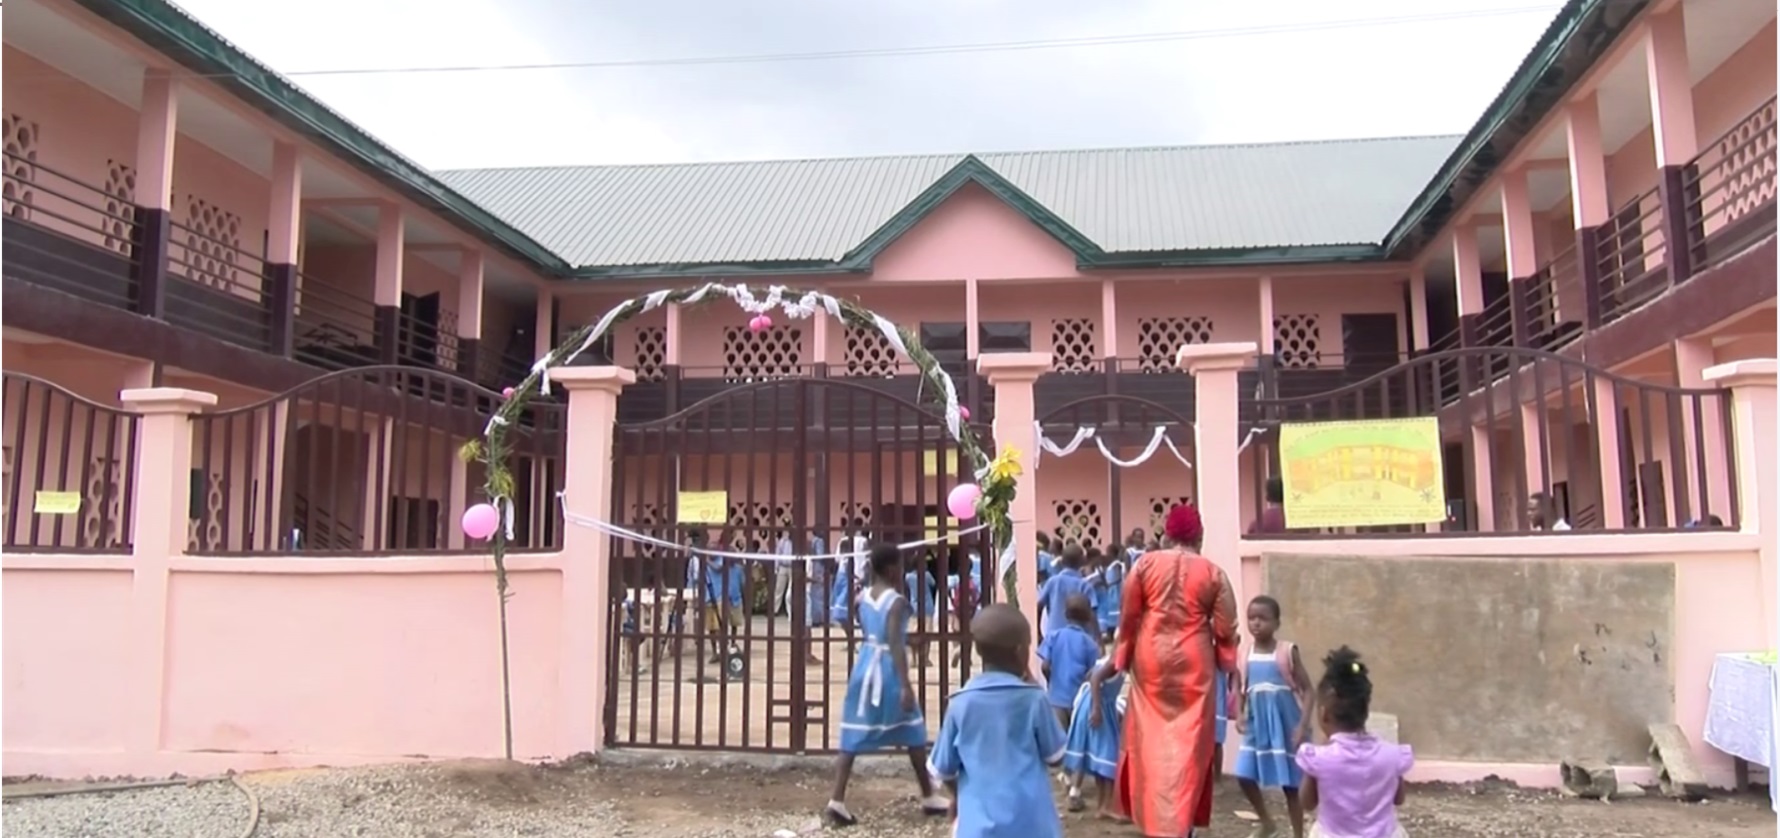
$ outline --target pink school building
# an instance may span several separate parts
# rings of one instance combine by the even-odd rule
[[[1774,648],[1775,14],[1769,3],[1572,0],[1466,135],[1273,144],[645,166],[431,172],[405,159],[162,0],[33,0],[13,4],[4,36],[5,752],[9,773],[144,773],[500,753],[498,669],[487,556],[454,523],[484,482],[456,453],[542,352],[628,298],[712,282],[823,291],[901,323],[952,375],[973,422],[1028,463],[1017,511],[1023,562],[1040,530],[1102,545],[1153,530],[1173,502],[1198,500],[1242,593],[1280,595],[1301,642],[1356,642],[1403,686],[1387,700],[1436,778],[1502,773],[1548,783],[1556,759],[1582,754],[1639,764],[1649,723],[1679,723],[1716,781],[1729,782],[1730,761],[1700,741],[1714,654]],[[747,312],[726,303],[658,307],[618,325],[522,421],[515,456],[515,752],[539,759],[622,745],[816,752],[833,747],[827,677],[774,663],[822,641],[788,622],[763,622],[759,690],[623,668],[616,603],[678,586],[675,559],[565,522],[561,509],[676,540],[679,492],[724,490],[728,521],[712,528],[745,547],[862,534],[910,540],[959,526],[940,514],[946,489],[964,477],[912,367],[883,333],[818,316],[750,331]],[[1241,536],[1262,509],[1280,421],[1438,416],[1449,519],[1443,525]],[[1453,659],[1503,672],[1504,733],[1414,711],[1456,705],[1476,685],[1418,674]],[[942,660],[922,679],[940,695],[968,673]],[[1373,609],[1317,609],[1329,593],[1381,602]],[[1550,721],[1544,708],[1585,704],[1613,710]],[[1527,500],[1551,499],[1542,528]]]

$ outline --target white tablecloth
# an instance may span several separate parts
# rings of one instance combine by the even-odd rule
[[[1774,767],[1776,706],[1780,703],[1780,674],[1774,665],[1749,654],[1721,654],[1716,657],[1709,684],[1710,697],[1703,733],[1704,741],[1723,752],[1770,770],[1770,797],[1776,812],[1780,812],[1780,795],[1771,779]]]

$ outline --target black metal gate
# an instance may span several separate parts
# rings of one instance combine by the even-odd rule
[[[834,751],[847,679],[857,655],[852,624],[837,620],[836,603],[851,603],[858,590],[852,557],[777,562],[754,559],[695,562],[685,547],[697,545],[744,554],[856,554],[879,540],[902,544],[952,536],[950,541],[905,551],[905,566],[912,571],[910,601],[932,603],[910,628],[911,672],[931,729],[937,731],[945,697],[969,678],[973,667],[961,613],[975,604],[949,595],[960,577],[982,579],[971,588],[986,595],[995,588],[994,561],[985,534],[953,535],[971,524],[948,519],[944,500],[951,487],[971,479],[972,469],[940,416],[890,391],[904,379],[791,379],[742,383],[666,418],[615,428],[613,525],[654,540],[617,535],[612,542],[614,615],[606,709],[607,745],[807,753]],[[686,520],[701,504],[721,512],[708,524]]]

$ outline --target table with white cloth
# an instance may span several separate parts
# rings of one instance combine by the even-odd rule
[[[1780,674],[1772,654],[1730,653],[1716,656],[1709,683],[1709,701],[1703,732],[1704,742],[1735,758],[1739,790],[1747,787],[1748,765],[1754,763],[1770,770],[1769,789],[1771,804],[1776,812],[1780,812],[1780,796],[1772,780],[1774,762],[1776,706],[1780,704]]]

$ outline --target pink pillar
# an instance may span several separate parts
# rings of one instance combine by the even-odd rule
[[[160,751],[165,688],[167,612],[170,557],[186,554],[193,435],[191,416],[217,404],[217,395],[178,388],[146,388],[121,391],[119,398],[124,407],[140,415],[133,483],[137,487],[132,532],[132,624],[136,630],[128,640],[133,646],[130,696],[119,704],[129,714],[127,750],[151,755]]]
[[[549,290],[539,289],[537,297],[534,326],[534,358],[542,358],[554,348],[556,340],[553,327],[553,315],[555,302],[553,294]]]
[[[1275,350],[1275,315],[1273,279],[1269,276],[1262,276],[1258,284],[1259,340],[1259,352],[1263,355],[1272,356]]]
[[[400,307],[403,286],[405,221],[401,208],[393,203],[384,203],[379,207],[378,230],[376,249],[374,304],[383,307]]]
[[[1245,603],[1252,592],[1244,590],[1239,543],[1242,530],[1240,473],[1238,450],[1240,442],[1238,375],[1258,353],[1256,343],[1215,343],[1183,346],[1176,357],[1182,367],[1193,378],[1195,411],[1194,472],[1197,484],[1195,499],[1204,522],[1205,535],[1204,554],[1218,564],[1228,577],[1239,603]]]
[[[1467,220],[1461,220],[1454,225],[1452,246],[1457,296],[1458,314],[1462,316],[1482,313],[1483,307],[1481,260],[1479,254],[1475,227]]]
[[[1606,185],[1605,156],[1602,145],[1598,103],[1595,94],[1591,92],[1571,103],[1567,108],[1567,140],[1574,223],[1577,228],[1594,227],[1606,222],[1610,212]]]
[[[1413,270],[1409,279],[1410,299],[1411,349],[1417,351],[1426,350],[1430,344],[1429,326],[1426,299],[1426,277],[1424,267],[1417,265]]]
[[[1656,161],[1658,168],[1685,165],[1697,154],[1697,139],[1689,62],[1682,4],[1677,3],[1662,11],[1653,13],[1648,19],[1648,36],[1645,53],[1651,104]]]
[[[1511,280],[1519,280],[1530,276],[1538,270],[1534,231],[1534,221],[1527,189],[1527,174],[1524,168],[1516,167],[1502,173],[1501,188],[1501,210],[1503,215],[1508,274]]]
[[[302,174],[301,156],[295,145],[278,141],[274,144],[266,262],[273,264],[297,264],[301,222]]]
[[[664,366],[677,366],[681,364],[681,338],[682,308],[677,302],[665,306],[664,351]],[[826,314],[818,314],[817,319],[826,317]]]
[[[1780,490],[1776,487],[1777,452],[1776,381],[1777,362],[1773,359],[1755,359],[1714,366],[1704,371],[1703,379],[1730,390],[1738,498],[1738,519],[1742,532],[1758,533],[1763,605],[1762,623],[1765,640],[1759,648],[1773,649],[1780,645],[1780,613],[1777,609],[1776,542],[1780,537],[1775,510]]]
[[[1549,491],[1543,444],[1545,429],[1540,420],[1546,416],[1545,403],[1542,399],[1520,405],[1522,428],[1523,468],[1529,493]]]
[[[563,531],[563,618],[558,685],[563,724],[558,752],[562,755],[597,751],[603,746],[608,633],[613,604],[610,587],[611,539],[594,529],[568,524]],[[568,392],[567,439],[564,467],[564,503],[570,511],[603,517],[609,514],[612,496],[613,434],[620,391],[636,380],[632,370],[602,365],[598,367],[559,367],[551,371],[551,380]]]
[[[1728,443],[1722,432],[1724,416],[1717,400],[1704,400],[1701,405],[1700,422],[1696,424],[1691,406],[1683,404],[1682,420],[1690,496],[1690,516],[1701,520],[1708,512],[1728,519],[1730,490],[1729,477],[1724,466],[1727,461]],[[1673,347],[1678,387],[1697,389],[1710,386],[1704,378],[1704,371],[1714,365],[1715,354],[1709,339],[1679,339]],[[1706,466],[1703,476],[1697,466],[1703,449]],[[1702,509],[1702,495],[1706,502]]]
[[[482,313],[485,278],[485,256],[481,250],[467,249],[460,254],[458,277],[457,333],[460,338],[479,340],[482,332]]]
[[[1035,631],[1033,673],[1039,671],[1036,658],[1037,604],[1037,550],[1038,519],[1036,482],[1039,471],[1033,467],[1036,445],[1034,426],[1036,420],[1033,387],[1037,377],[1051,369],[1051,353],[993,353],[977,357],[978,368],[995,392],[994,436],[998,450],[1010,447],[1017,451],[1025,472],[1010,509],[1014,535],[1016,582],[1019,605]]]
[[[1101,356],[1105,359],[1116,359],[1118,355],[1118,338],[1115,283],[1111,280],[1101,280],[1101,315],[1103,348]]]
[[[176,143],[178,115],[178,86],[165,71],[150,69],[144,77],[140,106],[136,160],[136,178],[135,201],[143,207],[171,210],[173,161]]]
[[[973,359],[978,358],[980,346],[979,324],[980,320],[979,311],[979,282],[974,279],[966,279],[965,285],[966,347],[966,358]]]
[[[826,364],[829,360],[831,333],[830,327],[831,319],[825,312],[820,311],[810,319],[811,350],[810,361],[814,364]]]
[[[1605,529],[1620,529],[1626,527],[1625,504],[1625,487],[1619,439],[1619,412],[1616,386],[1606,377],[1595,377],[1593,381],[1595,413],[1591,420],[1596,436],[1596,445],[1600,453],[1599,472],[1601,503],[1600,515]]]

